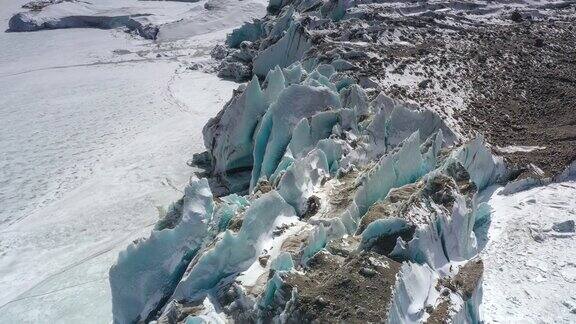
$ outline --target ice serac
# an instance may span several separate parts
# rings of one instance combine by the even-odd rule
[[[210,119],[203,129],[204,143],[211,157],[213,175],[218,176],[229,190],[233,192],[243,188],[244,184],[235,182],[229,175],[239,172],[248,172],[252,169],[255,132],[261,120],[271,103],[275,102],[279,95],[285,88],[284,73],[278,66],[269,72],[265,80],[266,88],[262,89],[256,76],[249,82],[247,86],[233,97],[225,106],[216,117]]]
[[[439,130],[442,130],[444,137],[448,144],[452,144],[454,140],[452,133],[446,126],[439,115],[429,110],[417,110],[416,108],[405,105],[397,105],[392,111],[388,121],[387,122],[387,145],[394,146],[398,144],[405,138],[414,131],[419,130],[421,139],[424,140]]]
[[[178,300],[197,300],[205,295],[207,291],[211,289],[222,280],[227,278],[231,279],[240,272],[246,270],[256,259],[261,252],[263,241],[267,239],[273,229],[277,218],[291,217],[297,219],[293,208],[276,192],[272,191],[255,200],[246,211],[241,228],[237,234],[227,230],[219,239],[214,246],[205,251],[191,262],[185,274],[176,288],[172,298]]]
[[[442,133],[442,145],[448,146],[453,144],[455,140],[454,134],[446,125],[437,113],[408,104],[394,101],[384,96],[378,96],[372,104],[375,112],[373,119],[367,128],[369,136],[375,147],[375,153],[380,153],[392,149],[398,145],[415,131],[419,131],[422,143],[440,130]]]
[[[282,159],[278,165],[270,180],[275,181],[282,172],[297,159],[302,158],[315,148],[322,150],[326,156],[327,163],[331,174],[335,174],[338,168],[338,162],[342,154],[342,145],[335,140],[327,137],[332,136],[335,127],[338,129],[355,127],[353,122],[354,118],[354,112],[349,109],[335,109],[317,113],[311,117],[301,119],[299,123],[294,127],[290,141]]]
[[[261,21],[257,20],[251,22],[245,22],[241,27],[234,29],[228,36],[227,34],[226,43],[230,48],[238,48],[240,44],[244,41],[255,41],[262,37],[263,33],[263,29]]]
[[[484,140],[483,136],[479,136],[474,139],[462,147],[456,150],[452,153],[451,158],[460,161],[469,173],[473,181],[480,190],[485,188],[489,185],[493,184],[502,179],[506,173],[506,168],[502,157],[497,157],[493,155]]]
[[[254,139],[254,162],[251,181],[250,188],[253,189],[261,177],[268,178],[273,174],[282,158],[292,136],[292,130],[302,118],[311,117],[316,113],[331,108],[336,108],[340,107],[340,102],[338,97],[334,92],[327,88],[323,87],[314,87],[294,84],[289,86],[281,92],[278,98],[265,113],[259,126]]]
[[[362,247],[369,249],[374,249],[397,260],[408,260],[428,265],[434,269],[440,269],[452,262],[462,262],[477,254],[477,239],[475,229],[490,218],[484,207],[476,205],[476,189],[467,172],[459,162],[454,162],[445,170],[440,168],[429,173],[420,181],[392,190],[385,199],[374,204],[361,220],[358,231],[362,234]]]
[[[294,263],[292,258],[290,254],[286,252],[281,252],[277,257],[277,258],[272,261],[270,268],[275,271],[289,271],[293,269],[294,267]]]
[[[322,7],[321,11],[328,17],[335,21],[342,19],[345,15],[347,10],[354,1],[348,0],[332,0],[330,1],[326,1]]]
[[[121,252],[116,263],[110,270],[109,278],[112,291],[114,323],[132,323],[145,320],[151,312],[158,308],[172,292],[191,259],[208,236],[208,224],[211,219],[214,207],[210,190],[206,179],[193,179],[185,190],[185,194],[181,201],[174,205],[166,217],[171,218],[169,224],[165,222],[161,230],[153,230],[149,238],[133,243],[125,251]]]
[[[218,312],[210,298],[206,297],[198,308],[201,308],[201,310],[193,315],[189,315],[180,323],[187,324],[226,324],[227,322],[226,316],[222,312]],[[174,322],[174,317],[167,316],[159,319],[157,322],[162,323],[170,322]],[[181,317],[180,315],[175,317]]]
[[[427,265],[421,265],[409,262],[403,264],[394,288],[395,294],[390,307],[388,323],[475,323],[481,323],[477,311],[481,295],[481,277],[484,265],[478,260],[472,260],[458,267],[457,265],[448,275],[442,276]]]
[[[276,20],[271,28],[269,34],[267,32],[268,40],[275,40],[282,37],[284,33],[292,24],[294,22],[295,12],[294,8],[289,5],[284,7],[279,15],[278,19]]]
[[[276,66],[284,68],[301,59],[311,46],[311,43],[304,27],[297,23],[292,23],[283,37],[274,44],[270,46],[256,57],[253,62],[253,73],[261,77],[263,77]]]
[[[277,100],[280,94],[286,87],[286,81],[284,73],[280,67],[276,66],[275,68],[268,73],[265,80],[266,86],[264,91],[264,95],[265,101],[268,106]]]
[[[342,102],[342,107],[350,108],[354,110],[358,116],[364,115],[368,115],[369,109],[369,105],[368,98],[364,90],[357,84],[353,84],[349,86],[340,90],[340,94]]]
[[[354,203],[351,209],[343,215],[343,221],[349,232],[355,232],[359,218],[364,215],[375,202],[386,197],[386,196],[391,189],[413,182],[426,173],[420,148],[420,136],[418,130],[405,140],[399,150],[388,155],[383,156],[378,162],[363,179],[360,187],[354,197]]]
[[[389,314],[388,323],[419,323],[424,322],[429,314],[425,311],[426,307],[430,307],[434,306],[439,295],[435,288],[439,278],[436,272],[426,265],[422,266],[414,263],[406,263],[402,265],[394,290],[394,297]]]
[[[295,126],[288,148],[293,158],[299,158],[305,156],[310,150],[314,148],[319,141],[328,137],[331,135],[333,126],[340,122],[341,118],[340,111],[336,110],[330,110],[332,111],[320,112],[308,118],[304,118]]]
[[[212,220],[211,229],[213,232],[218,233],[224,231],[228,226],[230,221],[236,214],[240,210],[249,206],[250,202],[249,200],[242,196],[239,196],[235,194],[231,194],[231,195],[220,197],[221,202],[214,211],[214,215]]]
[[[325,227],[322,224],[314,229],[310,234],[308,238],[306,247],[302,253],[301,264],[306,265],[309,260],[322,250],[327,244],[327,235]]]
[[[307,204],[308,200],[312,195],[317,186],[319,186],[324,179],[329,176],[329,166],[325,155],[323,151],[317,149],[312,151],[305,157],[297,161],[288,168],[280,180],[278,187],[278,191],[285,201],[294,207],[298,215],[303,215],[307,210]]]
[[[259,121],[266,111],[268,106],[265,99],[265,95],[261,88],[258,80],[255,76],[242,93],[232,98],[220,112],[217,116],[209,120],[203,130],[204,142],[205,146],[210,152],[212,160],[212,172],[217,175],[222,175],[225,179],[227,173],[232,173],[252,168],[253,158],[253,135]]]

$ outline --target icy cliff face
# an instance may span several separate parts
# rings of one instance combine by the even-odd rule
[[[291,221],[297,220],[293,208],[284,201],[278,193],[273,191],[255,200],[246,211],[239,231],[235,234],[231,231],[225,231],[216,243],[190,264],[175,291],[173,298],[179,300],[194,300],[216,286],[222,280],[228,277],[234,276],[250,267],[262,253],[265,246],[265,241],[271,236],[273,229]]]
[[[182,275],[187,265],[208,236],[208,226],[211,220],[214,208],[213,198],[206,179],[199,180],[194,179],[186,189],[183,199],[172,206],[169,212],[147,239],[136,242],[119,255],[117,263],[110,269],[110,282],[113,289],[113,309],[114,321],[120,323],[146,320],[149,314],[155,309],[169,296]]]
[[[315,46],[313,27],[347,20],[346,9],[355,4],[347,1],[318,2],[313,1],[271,2],[266,18],[249,23],[231,33],[227,41],[231,53],[223,59],[223,64],[236,64],[253,72],[252,80],[237,90],[221,112],[204,127],[203,135],[211,162],[210,176],[227,190],[214,204],[205,182],[193,182],[190,188],[203,187],[197,193],[189,188],[185,197],[160,224],[150,238],[124,252],[111,272],[116,323],[131,323],[154,319],[161,323],[193,323],[205,321],[269,322],[362,321],[398,323],[435,322],[477,323],[483,263],[477,257],[480,228],[489,222],[490,212],[477,201],[477,191],[504,178],[506,171],[502,160],[494,157],[481,137],[470,140],[459,138],[435,111],[392,99],[376,91],[368,80],[350,72],[359,69],[344,58],[326,61]],[[151,250],[162,251],[162,257],[149,257]],[[183,236],[170,234],[182,227]],[[170,237],[156,244],[157,237]],[[238,173],[249,173],[249,177],[239,177]],[[195,212],[185,212],[190,204]]]

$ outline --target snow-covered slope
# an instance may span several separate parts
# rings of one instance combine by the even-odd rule
[[[488,242],[482,254],[486,268],[483,285],[484,295],[481,310],[487,322],[539,323],[543,321],[557,323],[574,323],[576,311],[576,229],[574,223],[576,219],[576,181],[555,183],[506,196],[498,195],[498,189],[488,201],[493,210],[492,222],[488,234]]]
[[[187,69],[192,63],[208,61],[210,49],[224,38],[226,30],[238,24],[233,21],[220,24],[209,33],[197,32],[198,37],[156,43],[116,30],[84,29],[53,30],[24,33],[0,32],[0,156],[0,256],[0,323],[105,323],[111,320],[111,300],[107,272],[121,249],[134,239],[147,235],[158,218],[158,208],[164,209],[178,198],[193,170],[185,163],[202,148],[201,128],[216,113],[237,85],[208,74]],[[178,20],[193,7],[203,8],[204,3],[130,1],[100,1],[95,3],[133,12],[154,13],[158,20]],[[5,30],[11,16],[22,9],[23,1],[6,1],[0,8],[0,18]],[[257,4],[252,15],[262,15],[264,6]]]

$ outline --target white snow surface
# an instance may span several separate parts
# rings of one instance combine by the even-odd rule
[[[215,76],[185,69],[192,62],[208,60],[208,52],[237,23],[237,19],[225,19],[235,14],[230,1],[222,1],[224,22],[206,31],[197,30],[198,25],[180,28],[178,40],[154,42],[135,37],[119,30],[79,29],[54,30],[20,33],[0,33],[0,205],[0,323],[107,323],[111,321],[111,301],[108,280],[108,270],[122,250],[135,238],[147,236],[157,218],[157,208],[178,199],[193,170],[186,165],[192,154],[203,150],[201,128],[216,113],[230,97],[237,84],[221,80]],[[157,20],[187,18],[186,13],[206,2],[187,3],[123,0],[96,2],[131,12],[159,12]],[[4,1],[0,7],[0,24],[6,29],[10,18],[27,0]],[[263,15],[263,4],[253,6],[255,16]]]
[[[539,146],[529,146],[509,145],[511,146],[501,147],[497,147],[496,149],[501,152],[506,153],[510,153],[523,152],[523,153],[527,152],[531,152],[535,150],[541,150],[546,148],[547,147]]]
[[[572,220],[576,222],[576,181],[567,182],[555,183],[506,196],[497,194],[501,189],[497,190],[488,200],[493,210],[488,242],[481,255],[485,263],[485,270],[483,282],[483,300],[479,310],[487,323],[575,323],[576,316],[576,233],[558,233],[551,228],[554,223]]]

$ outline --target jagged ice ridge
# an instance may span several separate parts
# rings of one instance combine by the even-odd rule
[[[475,199],[478,191],[506,177],[506,170],[502,159],[494,157],[481,136],[463,144],[435,112],[391,99],[382,92],[371,102],[365,88],[345,72],[352,67],[344,58],[327,63],[307,54],[314,42],[301,21],[315,16],[317,24],[343,19],[350,2],[270,1],[268,17],[246,24],[229,35],[226,43],[248,61],[253,79],[238,89],[219,114],[207,123],[203,130],[204,140],[211,162],[210,181],[218,183],[219,192],[212,192],[207,179],[192,179],[181,201],[175,203],[148,238],[136,242],[123,251],[110,272],[115,323],[156,322],[160,323],[247,322],[268,322],[289,323],[333,320],[417,323],[434,319],[447,322],[477,323],[481,291],[482,261],[476,258],[478,237],[489,222],[489,210]],[[342,289],[364,296],[373,285],[380,287],[361,299],[342,300]],[[236,62],[226,60],[226,72]],[[259,43],[257,50],[245,42]]]

